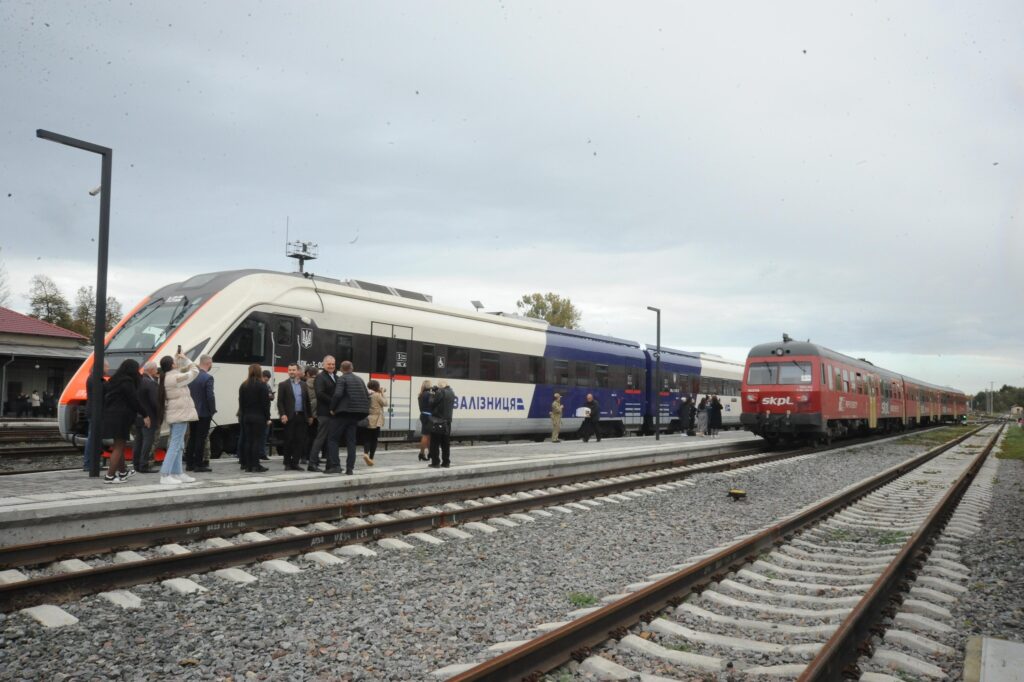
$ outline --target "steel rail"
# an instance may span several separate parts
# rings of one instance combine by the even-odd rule
[[[920,568],[930,552],[930,542],[949,519],[992,450],[1004,427],[1000,426],[985,448],[974,458],[967,470],[962,473],[921,525],[871,587],[843,621],[800,676],[797,682],[828,682],[846,677],[859,678],[861,673],[856,669],[856,663],[861,654],[870,654],[870,638],[884,615],[902,601],[898,593],[908,591],[907,579],[917,577],[913,574]]]
[[[582,661],[594,647],[609,639],[623,636],[628,628],[642,621],[650,621],[661,609],[679,604],[686,594],[737,569],[796,531],[813,524],[936,457],[978,432],[979,428],[880,473],[836,494],[805,511],[787,518],[763,531],[647,587],[534,639],[506,653],[450,678],[448,682],[506,682],[510,680],[533,679],[574,659]]]
[[[285,526],[336,520],[446,503],[454,498],[469,499],[564,485],[631,474],[644,473],[687,465],[710,463],[739,456],[759,446],[746,444],[729,451],[689,458],[639,464],[600,471],[583,472],[504,483],[442,490],[409,495],[356,500],[241,516],[236,516],[67,538],[54,541],[0,547],[0,568],[10,568],[50,562],[66,558],[125,549],[132,549],[170,542],[191,541],[245,531],[265,530]],[[774,457],[797,456],[807,451],[799,450],[786,453],[777,453]]]
[[[80,454],[79,450],[67,444],[52,444],[54,445],[44,446],[35,445],[20,447],[4,447],[0,448],[0,458],[58,456]]]
[[[448,511],[294,536],[290,535],[254,542],[120,564],[111,564],[77,572],[44,577],[0,586],[0,613],[50,602],[62,602],[82,595],[263,560],[377,540],[397,535],[428,531],[443,527],[606,495],[641,487],[648,487],[685,478],[693,474],[728,470],[798,456],[793,453],[775,453],[744,460],[712,463],[698,469],[668,472],[637,479],[633,478],[526,498],[520,498],[453,511]]]

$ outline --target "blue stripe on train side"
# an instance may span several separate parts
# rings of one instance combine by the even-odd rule
[[[548,361],[548,372],[552,359],[622,366],[634,376],[634,385],[639,385],[644,371],[644,355],[636,342],[593,335],[575,331],[554,328],[547,331],[544,356]],[[529,416],[533,418],[548,418],[555,391],[560,392],[563,409],[563,419],[573,419],[584,404],[588,393],[593,394],[600,406],[602,419],[622,420],[628,423],[640,423],[643,411],[643,397],[638,390],[630,389],[626,384],[604,387],[561,386],[544,383],[536,385]]]

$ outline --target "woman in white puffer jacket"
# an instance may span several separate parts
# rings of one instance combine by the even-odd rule
[[[198,417],[188,385],[199,374],[199,368],[187,357],[180,353],[174,358],[165,355],[160,361],[160,371],[159,390],[165,419],[169,425],[170,431],[167,448],[161,468],[161,484],[194,483],[195,479],[185,474],[182,469],[182,459],[185,435],[189,422],[197,421]]]

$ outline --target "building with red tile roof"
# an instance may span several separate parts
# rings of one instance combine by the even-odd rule
[[[91,349],[86,338],[78,333],[0,306],[0,395],[0,416],[55,416],[56,403],[67,382],[89,354]],[[31,408],[31,395],[36,391],[47,405],[36,409]]]

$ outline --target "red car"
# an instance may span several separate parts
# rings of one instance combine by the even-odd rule
[[[864,359],[854,359],[813,343],[794,341],[785,336],[783,342],[760,344],[749,352],[742,383],[742,409],[741,422],[745,428],[773,443],[783,439],[830,442],[834,438],[852,433],[887,432],[923,425],[955,421],[967,411],[966,395],[955,389],[932,385],[876,366]]]

